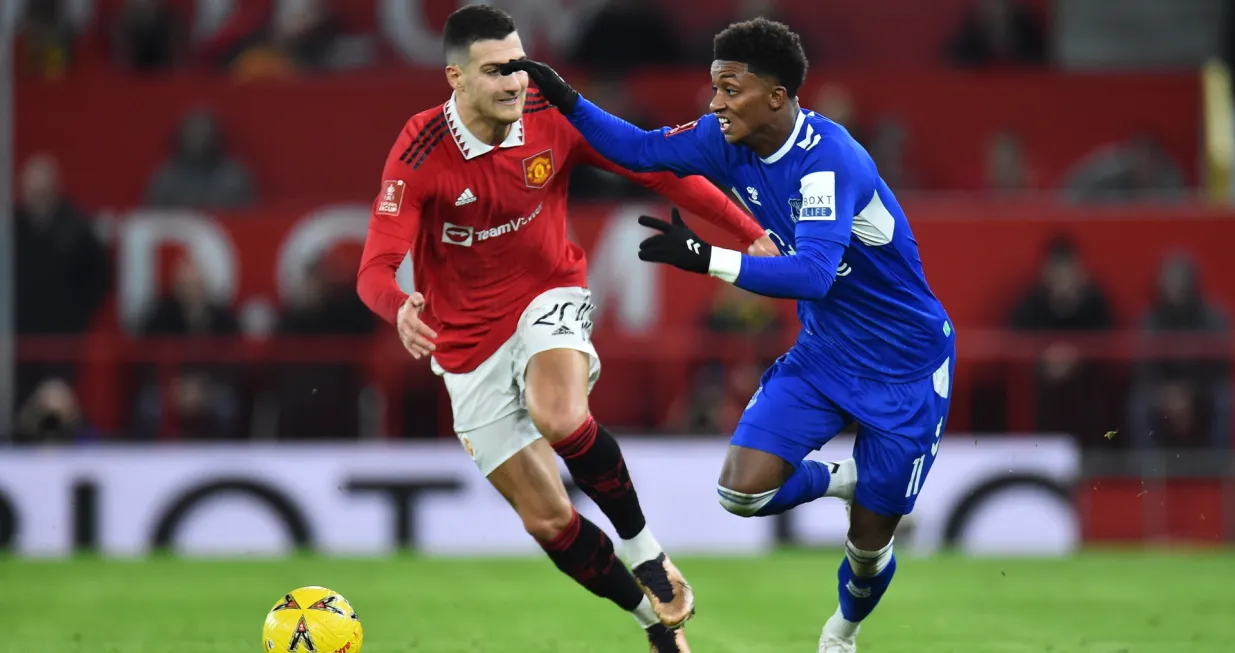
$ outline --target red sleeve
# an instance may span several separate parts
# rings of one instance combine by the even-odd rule
[[[382,183],[372,208],[367,235],[357,279],[357,291],[363,302],[375,313],[391,324],[396,324],[398,310],[407,299],[407,295],[397,284],[396,273],[407,253],[413,249],[419,227],[421,208],[420,196],[408,179],[407,166],[392,158],[384,170]]]
[[[708,180],[700,176],[679,177],[671,172],[641,173],[633,172],[610,161],[597,152],[580,137],[576,146],[580,148],[580,160],[584,163],[621,175],[662,195],[681,208],[712,223],[737,237],[745,246],[766,235],[763,228],[724,193]]]

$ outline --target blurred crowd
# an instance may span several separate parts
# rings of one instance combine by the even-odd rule
[[[18,73],[24,77],[61,79],[77,68],[103,67],[154,77],[189,71],[212,73],[252,83],[327,75],[367,69],[438,66],[442,57],[434,29],[455,5],[431,0],[251,0],[241,3],[224,0],[13,0],[4,7],[16,25]],[[809,1],[737,0],[717,4],[706,21],[684,25],[664,5],[646,0],[525,0],[500,3],[515,15],[531,55],[583,68],[589,74],[585,92],[608,109],[646,128],[657,128],[621,86],[627,74],[641,69],[706,65],[711,59],[711,35],[729,23],[757,16],[787,20],[801,31],[815,76],[832,64],[838,50],[819,36],[830,30],[808,30]],[[977,167],[975,186],[992,193],[1056,191],[1075,201],[1178,199],[1188,196],[1191,185],[1181,164],[1162,148],[1151,128],[1125,142],[1101,143],[1063,175],[1044,176],[1035,162],[1034,144],[1012,128],[990,135]],[[1065,49],[1049,34],[1050,3],[1039,0],[948,0],[966,7],[940,37],[934,64],[943,68],[1012,71],[1056,66],[1055,53]],[[207,105],[183,117],[184,126],[165,167],[150,180],[146,200],[153,205],[207,207],[249,205],[262,200],[249,170],[226,154],[225,138]],[[864,114],[861,100],[841,84],[826,84],[802,103],[846,126],[872,154],[890,185],[902,192],[950,190],[933,184],[931,171],[918,169],[906,156],[916,137],[896,115]],[[597,171],[583,176],[573,188],[579,197],[622,197],[640,193],[631,183]],[[1233,11],[1219,14],[1234,26]]]
[[[99,65],[153,79],[182,73],[215,74],[252,84],[384,67],[416,69],[441,65],[436,29],[454,4],[397,0],[97,0],[12,0],[0,16],[15,26],[18,76],[70,84],[74,70]],[[116,433],[101,433],[83,413],[73,389],[82,375],[81,365],[24,362],[19,366],[15,440],[32,443],[91,441],[106,437],[138,440],[368,437],[392,405],[412,415],[399,437],[440,437],[441,390],[432,384],[414,385],[405,397],[376,398],[359,370],[352,365],[271,363],[254,369],[228,364],[187,365],[171,371],[133,363],[122,380],[125,422]],[[1119,442],[1134,447],[1231,447],[1232,440],[1230,366],[1209,358],[1153,357],[1119,365],[1092,362],[1063,339],[1036,366],[1035,428],[1101,435],[1114,425],[1129,434]],[[648,128],[657,127],[622,85],[628,74],[651,67],[697,66],[710,61],[710,35],[730,22],[760,15],[798,24],[811,3],[737,0],[685,31],[664,4],[644,0],[507,2],[533,55],[585,69],[588,95],[611,111]],[[40,152],[16,164],[16,327],[21,336],[87,334],[115,286],[107,247],[91,207],[78,205],[60,173],[61,152]],[[1043,253],[1040,277],[1010,308],[1005,327],[1022,333],[1192,333],[1223,338],[1230,332],[1226,313],[1202,294],[1198,270],[1186,250],[1160,262],[1159,283],[1140,321],[1117,323],[1103,287],[1092,279],[1074,246],[1062,237]],[[1034,144],[1012,128],[993,134],[981,156],[981,192],[994,196],[1044,195],[1075,204],[1189,201],[1199,185],[1147,127],[1123,142],[1098,143],[1065,174],[1048,181],[1035,164]],[[183,116],[163,162],[155,170],[133,171],[144,179],[143,205],[150,208],[239,209],[263,204],[259,170],[229,149],[229,135],[206,103]],[[1063,34],[1053,34],[1049,11],[1072,11],[1056,3],[1013,0],[969,0],[939,41],[934,65],[947,69],[1019,70],[1062,66]],[[324,256],[305,269],[296,300],[275,308],[266,335],[365,336],[384,329],[359,301],[354,291],[355,251],[345,256]],[[713,433],[731,430],[774,351],[756,347],[747,361],[703,360],[692,370],[692,381],[664,420],[617,425],[629,429]],[[173,260],[170,286],[145,311],[134,336],[224,337],[254,333],[250,319],[213,295],[196,260],[187,254]],[[893,116],[864,114],[862,100],[841,84],[825,83],[802,103],[846,126],[874,157],[885,180],[899,193],[951,191],[930,185],[931,171],[916,169],[904,154],[914,135]],[[793,328],[772,302],[719,283],[714,304],[699,330],[762,342]],[[570,181],[575,200],[641,197],[647,191],[602,171],[581,168]],[[827,70],[839,51],[821,29],[802,33],[814,70]],[[973,423],[993,431],[1007,428],[999,400],[983,401]],[[1224,11],[1213,54],[1227,56],[1235,11]]]
[[[434,32],[457,4],[432,0],[77,0],[9,0],[1,17],[17,24],[19,72],[54,79],[81,65],[104,65],[140,73],[158,73],[187,69],[212,70],[240,79],[279,78],[393,65],[438,65],[442,55]],[[682,12],[696,9],[687,5],[681,10],[647,0],[509,0],[495,3],[514,15],[526,45],[536,57],[567,60],[614,75],[644,67],[710,63],[712,35],[732,22],[762,16],[796,25],[812,63],[825,65],[836,50],[800,22],[811,13],[810,3],[791,0],[726,0],[713,4],[714,11],[689,23],[678,20]],[[1041,0],[979,0],[952,24],[937,53],[940,63],[958,67],[1003,65],[1042,66],[1052,63],[1045,6]]]
[[[1164,352],[1152,343],[1154,336],[1191,336],[1212,346],[1229,348],[1230,326],[1225,310],[1205,298],[1194,263],[1184,251],[1160,262],[1156,291],[1135,323],[1121,325],[1114,316],[1107,293],[1088,273],[1083,259],[1068,239],[1060,236],[1043,254],[1038,278],[1015,294],[1004,325],[1011,332],[1044,337],[1050,343],[1031,372],[1035,378],[1033,428],[1039,431],[1072,433],[1086,446],[1146,449],[1230,449],[1232,444],[1232,395],[1230,362],[1203,351],[1196,353]],[[697,368],[693,392],[682,399],[671,420],[678,428],[700,433],[731,432],[762,372],[781,351],[769,348],[739,364],[720,360],[703,361]],[[738,334],[758,341],[784,328],[772,301],[726,285],[716,294],[715,305],[700,329],[713,334]],[[1008,387],[997,380],[979,385],[973,418],[978,431],[1007,431]],[[1130,362],[1095,360],[1085,354],[1083,336],[1111,335],[1124,328],[1144,336],[1144,346]],[[1106,441],[1121,431],[1124,435],[1112,444]]]

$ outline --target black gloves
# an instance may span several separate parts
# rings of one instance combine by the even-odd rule
[[[564,114],[570,114],[577,104],[580,94],[571,87],[549,66],[539,62],[526,59],[507,62],[499,67],[500,74],[508,75],[518,71],[525,71],[538,88],[545,99],[556,107]]]
[[[675,207],[672,211],[672,224],[651,216],[641,216],[638,221],[641,225],[664,232],[645,239],[640,245],[639,259],[645,261],[667,263],[687,271],[703,274],[709,274],[712,251],[712,246],[703,241],[690,230],[681,219],[678,211]]]

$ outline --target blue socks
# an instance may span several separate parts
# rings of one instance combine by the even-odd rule
[[[767,503],[754,514],[758,516],[769,516],[784,512],[796,506],[813,501],[824,496],[830,485],[832,475],[828,464],[809,460],[803,460],[798,463],[794,472]]]
[[[896,569],[896,560],[890,544],[879,552],[868,552],[857,550],[847,543],[847,554],[838,571],[838,583],[840,610],[845,620],[851,622],[859,622],[866,618],[875,608],[890,584]]]
[[[827,496],[852,501],[857,481],[857,468],[854,458],[838,462],[820,462],[809,460],[800,460],[795,466],[794,471],[781,487],[757,494],[748,494],[735,491],[719,485],[717,489],[721,505],[730,512],[744,517],[776,515],[802,504]]]

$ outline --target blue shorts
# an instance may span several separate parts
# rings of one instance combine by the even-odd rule
[[[841,375],[813,360],[811,354],[796,346],[766,370],[732,437],[731,444],[774,454],[794,465],[832,439],[852,422],[859,424],[853,454],[859,471],[854,502],[869,510],[882,515],[909,515],[936,456],[947,417],[955,359],[955,342],[945,361],[932,375],[919,380],[893,383]]]

